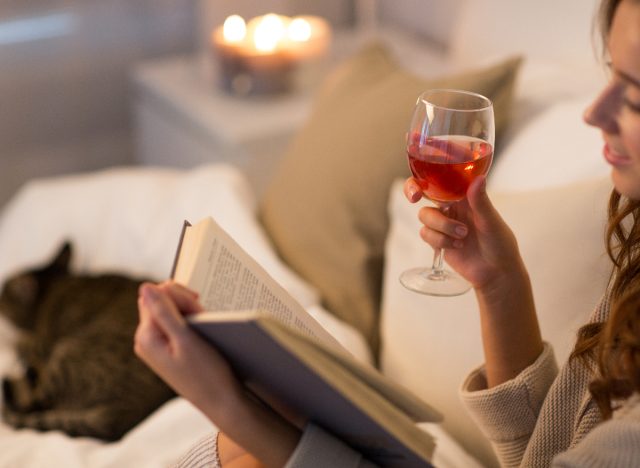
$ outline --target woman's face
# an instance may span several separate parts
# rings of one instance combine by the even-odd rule
[[[632,199],[640,200],[640,2],[633,0],[623,0],[616,10],[610,32],[608,44],[612,75],[611,80],[594,102],[586,111],[584,117],[586,122],[601,129],[605,145],[603,152],[605,160],[612,166],[612,179],[617,192]]]

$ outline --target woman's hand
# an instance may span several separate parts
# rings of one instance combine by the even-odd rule
[[[137,355],[179,394],[189,400],[197,407],[227,436],[232,440],[234,449],[220,452],[221,462],[242,455],[243,448],[268,465],[279,466],[284,464],[295,447],[300,435],[298,429],[254,399],[250,398],[226,361],[218,351],[193,331],[186,322],[185,316],[200,312],[201,308],[196,294],[175,282],[170,281],[157,285],[146,283],[140,287],[138,303],[140,321],[134,339],[134,348]]]
[[[134,347],[136,354],[178,393],[186,398],[208,415],[218,418],[225,415],[220,413],[225,406],[224,401],[237,398],[242,391],[240,386],[227,363],[217,351],[194,332],[187,324],[184,316],[197,313],[202,310],[196,294],[175,282],[166,282],[158,285],[146,283],[141,286],[138,299],[139,317],[139,325],[135,335]]]
[[[434,207],[424,207],[419,210],[418,217],[423,226],[420,231],[421,238],[434,248],[445,248],[445,260],[450,266],[471,283],[476,291],[495,287],[514,273],[521,274],[524,270],[514,234],[495,209],[486,193],[486,178],[482,176],[474,180],[468,190],[466,199],[455,204],[445,213]],[[408,200],[414,203],[422,199],[422,192],[415,178],[409,178],[404,184],[404,193]]]
[[[472,182],[468,190],[466,199],[453,205],[446,215],[435,208],[425,207],[420,209],[418,216],[422,224],[420,235],[424,241],[435,248],[445,248],[445,259],[450,266],[471,283],[476,293],[480,314],[487,380],[490,388],[516,376],[539,356],[543,348],[528,274],[521,257],[514,234],[493,206],[486,192],[486,177],[482,176]],[[417,202],[422,196],[420,188],[415,179],[411,178],[404,183],[404,195],[412,202]]]

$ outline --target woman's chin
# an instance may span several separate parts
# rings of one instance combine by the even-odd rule
[[[622,171],[616,168],[612,168],[611,176],[614,187],[618,193],[627,198],[635,200],[640,200],[640,174],[633,171]]]

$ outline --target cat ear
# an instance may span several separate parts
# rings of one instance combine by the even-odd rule
[[[72,246],[69,241],[65,241],[64,243],[54,258],[51,266],[57,269],[68,271],[71,260],[72,252]]]

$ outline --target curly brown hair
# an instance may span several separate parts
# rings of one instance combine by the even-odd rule
[[[609,317],[605,322],[588,324],[579,329],[577,341],[570,359],[578,358],[589,367],[597,366],[596,378],[590,383],[590,391],[599,408],[604,419],[610,418],[615,408],[614,402],[628,398],[634,392],[640,392],[640,201],[627,199],[614,190],[609,200],[608,221],[606,236],[607,252],[613,263],[613,267],[609,289],[611,304]],[[622,0],[604,0],[601,4],[598,19],[600,32],[605,45],[609,35],[615,12]]]

